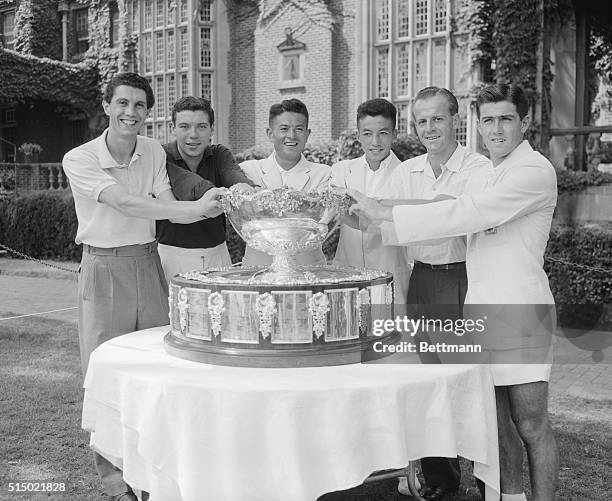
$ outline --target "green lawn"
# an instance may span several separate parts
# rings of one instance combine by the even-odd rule
[[[83,501],[104,499],[93,466],[88,446],[88,435],[80,429],[82,394],[77,332],[74,323],[34,317],[0,322],[0,341],[2,348],[0,387],[0,499],[46,500],[50,499]],[[561,397],[555,401],[553,421],[561,452],[560,485],[558,499],[562,501],[599,501],[612,500],[612,489],[608,483],[612,466],[612,417],[610,413],[611,402]],[[396,494],[394,481],[386,481],[372,487],[357,489],[348,494],[330,495],[325,499],[344,500],[404,500],[409,499]],[[8,481],[33,481],[66,482],[67,493],[10,496],[6,490]],[[465,473],[460,495],[455,496],[455,501],[476,501],[479,497],[468,472],[470,464],[462,462]],[[10,316],[10,312],[2,312],[2,316]]]

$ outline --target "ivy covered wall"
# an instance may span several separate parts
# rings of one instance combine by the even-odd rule
[[[15,16],[15,40],[14,49],[21,53],[41,57],[47,57],[61,60],[62,52],[62,33],[59,16],[57,0],[20,0]]]

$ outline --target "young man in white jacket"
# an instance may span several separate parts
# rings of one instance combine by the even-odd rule
[[[329,166],[308,161],[302,154],[310,133],[308,126],[309,116],[308,111],[304,103],[297,99],[293,98],[271,106],[269,116],[268,138],[273,143],[274,151],[265,159],[243,161],[240,166],[249,179],[256,185],[264,188],[273,189],[285,186],[298,190],[312,192],[324,189],[328,184],[330,173]],[[242,265],[269,265],[272,261],[272,256],[247,246]],[[302,252],[296,256],[297,263],[302,265],[317,264],[325,264],[326,260],[321,248],[311,251]]]
[[[361,103],[357,110],[357,125],[360,143],[365,154],[357,158],[340,161],[332,166],[331,184],[338,187],[355,189],[370,197],[383,199],[390,197],[384,188],[389,178],[401,162],[390,148],[396,136],[396,123],[397,111],[394,105],[385,99],[377,98]],[[395,304],[405,304],[411,266],[406,257],[405,248],[395,246],[384,246],[380,234],[368,233],[342,223],[334,264],[366,268],[380,269],[393,273],[394,282]]]

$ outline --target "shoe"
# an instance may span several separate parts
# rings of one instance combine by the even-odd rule
[[[111,496],[110,501],[138,501],[138,499],[134,493],[132,492],[125,492],[115,496]]]
[[[419,494],[427,501],[443,501],[447,495],[452,494],[457,491],[450,490],[443,487],[427,487]]]
[[[406,496],[412,496],[412,494],[409,489],[407,477],[403,476],[404,477],[399,477],[398,490],[399,493]],[[415,478],[415,485],[417,492],[421,490],[421,485],[418,479],[419,478]]]

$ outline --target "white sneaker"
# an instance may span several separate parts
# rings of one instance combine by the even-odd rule
[[[398,490],[399,493],[406,496],[412,496],[412,494],[409,489],[407,477],[403,476],[404,477],[399,477]],[[417,492],[420,491],[421,487],[420,483],[417,477],[415,477],[415,486],[417,490]]]

